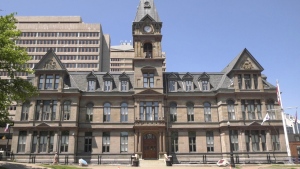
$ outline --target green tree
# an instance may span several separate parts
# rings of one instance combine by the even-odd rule
[[[16,72],[26,72],[29,74],[34,72],[26,66],[26,62],[31,59],[27,53],[25,48],[20,47],[15,44],[15,42],[21,34],[21,31],[17,30],[15,25],[16,19],[14,18],[14,14],[10,14],[5,16],[0,16],[0,71],[7,72],[7,78],[0,79],[0,123],[9,121],[8,116],[8,107],[15,101],[19,102],[23,102],[33,96],[37,95],[37,89],[27,80],[16,76]]]

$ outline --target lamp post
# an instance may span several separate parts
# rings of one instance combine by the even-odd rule
[[[229,138],[230,152],[230,161],[231,167],[235,167],[234,159],[233,156],[233,151],[232,146],[231,142],[232,144],[231,136],[230,127],[230,123],[228,120],[227,124],[229,133]]]

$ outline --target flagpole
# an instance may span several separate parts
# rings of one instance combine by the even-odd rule
[[[291,158],[291,154],[289,144],[287,132],[286,126],[286,122],[284,112],[282,101],[281,96],[279,85],[278,80],[277,81],[277,91],[278,103],[280,104],[281,108],[282,121],[283,123],[284,133],[286,145],[287,153],[289,162],[292,163],[293,163]]]

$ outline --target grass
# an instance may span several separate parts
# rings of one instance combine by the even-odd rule
[[[41,166],[53,169],[78,169],[79,167],[64,165],[43,165]],[[86,169],[88,169],[87,167]]]

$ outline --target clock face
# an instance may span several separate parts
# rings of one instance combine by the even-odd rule
[[[147,26],[144,27],[144,31],[148,33],[152,31],[152,27],[147,25]]]

